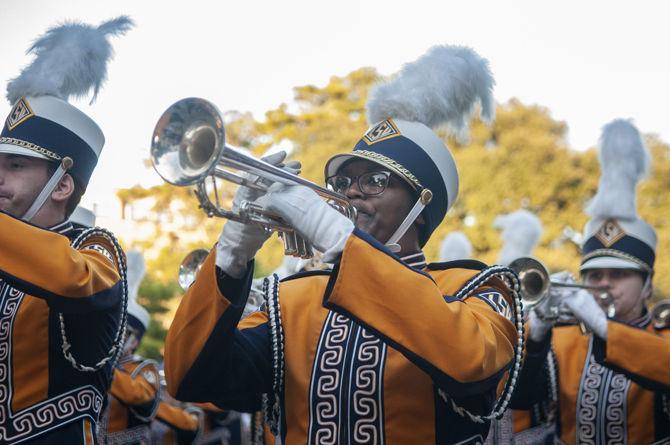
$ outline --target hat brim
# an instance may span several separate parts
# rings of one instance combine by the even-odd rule
[[[592,269],[620,269],[645,270],[640,265],[630,260],[612,256],[600,256],[588,260],[580,266],[580,272]]]
[[[9,154],[32,157],[42,159],[49,160],[53,160],[48,157],[35,151],[31,150],[27,148],[11,144],[4,143],[0,145],[0,153]]]
[[[416,190],[417,186],[413,183],[403,174],[393,167],[379,160],[362,155],[352,152],[354,153],[348,153],[336,155],[330,158],[327,162],[324,169],[325,179],[335,175],[340,168],[347,162],[354,159],[361,159],[378,165],[390,171],[410,185],[412,189]]]

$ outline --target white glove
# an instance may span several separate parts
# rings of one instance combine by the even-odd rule
[[[579,289],[562,303],[569,308],[576,318],[582,322],[596,335],[602,339],[607,341],[607,317],[605,313],[595,300],[593,296],[587,290]]]
[[[248,263],[256,254],[272,233],[259,226],[252,224],[245,224],[234,221],[227,221],[223,229],[216,246],[216,265],[228,275],[234,278],[241,278],[244,274]],[[233,211],[237,212],[243,201],[255,201],[265,192],[240,185],[235,195],[232,205]],[[300,169],[300,164],[296,162],[290,163],[285,166],[281,164],[286,156],[286,152],[281,151],[262,159],[274,165],[280,166],[294,174]],[[249,180],[259,180],[259,178],[247,175]]]
[[[529,332],[529,337],[532,341],[536,342],[540,342],[545,339],[546,335],[551,329],[553,327],[554,321],[550,320],[544,320],[538,316],[534,308],[529,314],[528,318]]]
[[[276,183],[271,186],[266,195],[261,198],[256,202],[267,210],[277,214],[318,250],[324,253],[323,261],[330,262],[338,257],[342,251],[349,236],[354,230],[353,222],[326,203],[316,192],[305,186],[286,186],[282,184]]]
[[[560,314],[559,307],[564,300],[571,297],[575,292],[575,288],[569,288],[550,286],[547,297],[530,311],[528,322],[530,330],[529,336],[531,340],[538,342],[542,341],[550,330],[558,320]],[[571,283],[575,281],[569,272],[564,271],[552,274],[549,281],[564,283]]]

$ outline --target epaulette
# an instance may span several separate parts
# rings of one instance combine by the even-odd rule
[[[461,259],[452,261],[429,263],[426,267],[430,270],[445,270],[458,268],[465,269],[469,269],[482,271],[488,267],[486,264],[477,260],[469,259]]]
[[[331,275],[332,270],[314,270],[310,271],[301,271],[283,278],[279,281],[282,282],[290,281],[295,279],[308,277],[315,276],[327,276]]]

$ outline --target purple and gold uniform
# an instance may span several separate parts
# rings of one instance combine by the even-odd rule
[[[670,390],[670,330],[653,328],[649,314],[631,324],[609,320],[608,325],[608,337],[607,342],[594,335],[584,336],[576,325],[553,328],[553,343],[550,335],[543,343],[529,341],[527,359],[520,381],[524,383],[525,375],[534,375],[533,379],[519,387],[517,396],[526,402],[534,402],[537,395],[547,394],[537,389],[546,387],[546,373],[537,370],[552,343],[558,366],[558,394],[560,415],[557,428],[562,441],[567,444],[583,443],[590,438],[601,438],[591,443],[611,443],[650,444],[670,437],[670,406],[668,396]]]
[[[160,400],[157,411],[156,410],[155,422],[159,422],[168,428],[161,436],[159,441],[153,441],[158,445],[182,445],[194,443],[200,430],[200,422],[197,414],[181,407],[172,404],[164,400]]]
[[[150,425],[158,409],[160,392],[158,368],[154,361],[131,355],[121,359],[115,369],[110,394],[110,402],[105,421],[106,431],[105,443],[109,445],[120,444],[149,444],[151,440]]]
[[[348,240],[341,257],[332,272],[312,272],[291,277],[281,282],[268,311],[258,311],[239,322],[251,281],[251,266],[245,278],[235,281],[215,267],[215,253],[209,255],[196,281],[183,299],[167,337],[165,359],[168,390],[179,400],[210,401],[223,408],[250,411],[259,409],[266,393],[269,407],[273,405],[275,389],[278,398],[275,411],[282,443],[376,443],[383,444],[479,443],[486,434],[490,422],[478,423],[456,413],[459,406],[484,415],[490,412],[499,385],[513,360],[518,331],[511,321],[512,294],[501,279],[488,275],[481,263],[465,261],[428,265],[414,254],[411,267],[362,231],[355,230]],[[474,290],[465,294],[460,291],[468,285]]]
[[[78,361],[91,366],[99,361],[111,348],[122,310],[122,287],[114,245],[103,237],[91,237],[78,250],[71,247],[69,237],[77,234],[69,221],[47,230],[27,224],[4,213],[0,213],[0,280],[0,385],[0,444],[31,442],[39,439],[40,443],[59,444],[94,443],[95,427],[111,377],[111,362],[94,372],[79,371],[64,358],[62,324],[71,343],[70,351]]]

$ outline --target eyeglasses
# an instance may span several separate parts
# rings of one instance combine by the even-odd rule
[[[341,175],[334,175],[326,179],[327,187],[336,192],[344,195],[350,187],[355,179],[357,181],[358,187],[363,194],[368,195],[379,195],[386,189],[390,180],[391,173],[387,171],[379,171],[375,172],[369,172],[358,176],[352,177]]]

